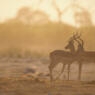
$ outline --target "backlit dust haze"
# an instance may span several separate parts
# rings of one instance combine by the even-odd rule
[[[51,19],[52,20],[56,21],[57,19],[57,15],[55,10],[54,9],[53,7],[52,9],[51,0],[44,0],[44,1],[43,3],[39,5],[38,0],[0,0],[0,20],[1,22],[6,20],[10,18],[12,18],[16,16],[17,12],[20,8],[24,6],[28,6],[35,9],[38,7],[42,10],[49,14]],[[89,10],[92,15],[93,22],[95,23],[95,8],[94,3],[95,5],[95,0],[77,0],[78,3],[82,6],[88,10]],[[70,5],[72,1],[73,0],[56,0],[57,5],[59,6],[61,10]],[[71,11],[69,12],[65,12],[63,18],[64,21],[71,24],[73,23],[73,19],[71,15],[70,17],[71,13],[72,15]]]

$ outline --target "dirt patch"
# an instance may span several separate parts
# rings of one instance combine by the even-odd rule
[[[18,78],[0,78],[0,95],[95,95],[95,84],[87,84],[82,82],[76,81],[61,81],[59,80],[55,82],[50,83],[50,81],[49,80],[39,79],[35,79],[27,77],[20,77]]]

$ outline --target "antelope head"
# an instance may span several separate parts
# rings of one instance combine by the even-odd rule
[[[68,43],[65,48],[66,49],[70,49],[72,51],[70,52],[75,52],[74,40],[75,41],[77,41],[77,39],[80,39],[81,34],[79,35],[78,33],[74,34],[73,32],[73,36],[69,39]],[[80,41],[77,42],[80,43]]]

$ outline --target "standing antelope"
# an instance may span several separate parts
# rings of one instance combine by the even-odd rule
[[[65,48],[70,50],[70,52],[69,52],[62,50],[56,50],[52,52],[51,51],[49,58],[50,56],[50,62],[51,62],[49,66],[50,74],[50,79],[53,80],[52,72],[55,67],[60,63],[64,64],[63,65],[62,71],[61,72],[57,78],[56,79],[61,75],[64,70],[66,64],[68,64],[68,78],[69,80],[69,76],[70,64],[75,61],[74,55],[75,57],[75,51],[74,42],[75,36],[74,38],[75,34],[73,37],[71,37],[69,41],[67,46]]]
[[[95,52],[85,51],[83,46],[84,44],[83,40],[79,37],[81,36],[75,35],[72,36],[74,37],[71,37],[68,43],[68,44],[65,48],[70,50],[70,52],[62,50],[56,50],[50,53],[50,62],[51,62],[49,66],[50,74],[50,79],[53,80],[53,76],[52,73],[54,68],[60,63],[64,64],[63,65],[62,71],[61,72],[57,78],[56,79],[63,73],[64,69],[66,64],[68,64],[68,80],[69,78],[70,66],[73,62],[77,61],[77,62],[79,65],[79,74],[78,78],[80,81],[81,77],[82,65],[85,61],[87,63],[94,62],[95,64]],[[77,52],[76,50],[75,52],[74,42],[75,40],[78,44]]]

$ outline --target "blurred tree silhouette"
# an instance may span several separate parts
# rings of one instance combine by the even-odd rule
[[[18,11],[16,19],[26,24],[37,24],[35,25],[40,24],[44,24],[49,22],[49,16],[47,14],[42,11],[38,10],[33,10],[29,7],[24,7],[22,8]]]
[[[75,17],[76,23],[77,23],[81,24],[79,28],[79,31],[81,31],[83,35],[84,36],[82,36],[86,43],[85,46],[87,50],[95,50],[95,45],[93,40],[95,40],[95,36],[94,38],[95,32],[95,28],[92,24],[90,13],[86,10],[82,9],[83,8],[77,5],[73,6],[72,5],[72,4],[61,11],[54,0],[51,0],[54,8],[57,12],[58,18],[59,19],[58,22],[54,22],[50,21],[49,16],[44,12],[37,9],[38,10],[34,10],[29,7],[22,7],[18,12],[15,18],[10,19],[0,25],[0,51],[7,49],[7,51],[6,51],[9,55],[10,56],[19,56],[22,54],[22,50],[29,50],[25,52],[26,57],[31,55],[30,51],[34,51],[32,53],[36,51],[36,56],[39,51],[42,55],[44,53],[48,54],[51,50],[58,49],[64,49],[64,47],[68,41],[68,40],[73,33],[75,30],[76,32],[76,27],[74,27],[65,23],[62,23],[61,18],[62,15],[67,11],[72,8],[74,8],[82,11],[75,11]],[[10,46],[12,48],[9,50]],[[20,51],[19,49],[20,47]]]
[[[22,8],[18,11],[17,16],[16,18],[21,21],[27,24],[30,24],[32,19],[32,12],[30,8],[28,7],[24,7]]]
[[[62,18],[61,17],[63,13],[60,9],[58,5],[57,5],[55,0],[52,0],[52,5],[55,10],[56,10],[58,17],[58,22],[61,23],[62,22]]]
[[[74,14],[75,21],[77,25],[82,27],[87,26],[92,26],[93,24],[92,22],[92,18],[90,12],[88,10],[77,4],[73,4],[73,7],[75,11]]]
[[[52,1],[52,6],[53,6],[53,8],[56,10],[58,17],[58,21],[59,23],[62,23],[62,16],[67,13],[66,13],[69,10],[73,11],[73,13],[74,15],[73,16],[74,16],[75,24],[77,24],[77,26],[82,26],[83,27],[83,26],[93,26],[92,19],[90,12],[86,9],[80,5],[79,5],[79,3],[77,2],[77,0],[73,0],[70,5],[69,5],[62,10],[60,9],[59,6],[57,5],[56,0],[51,0]],[[76,25],[75,26],[76,26]]]

